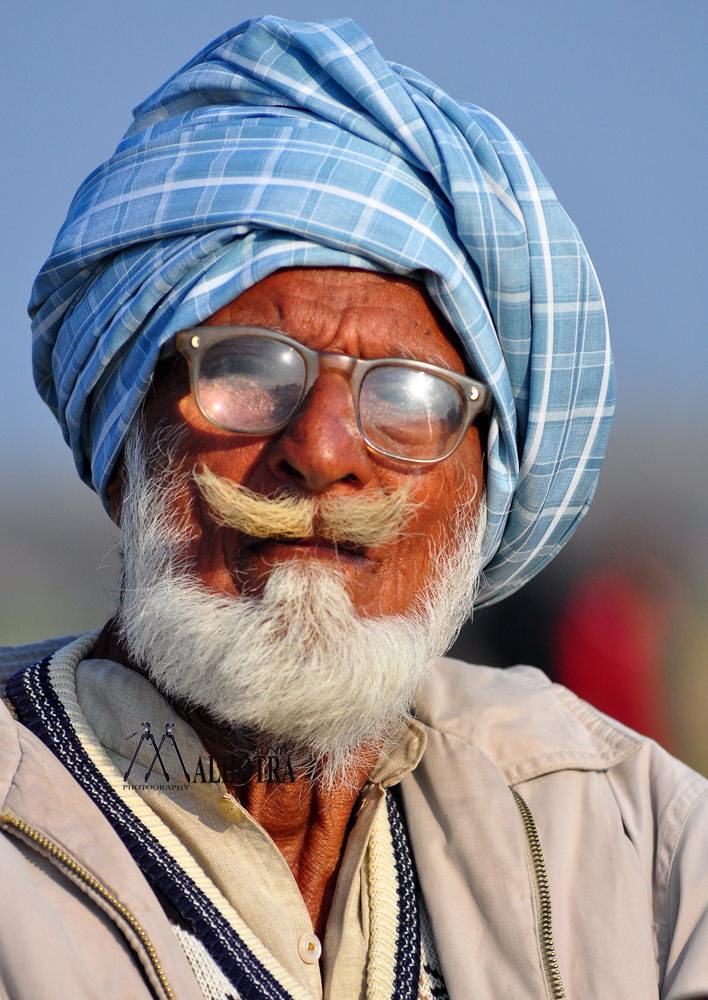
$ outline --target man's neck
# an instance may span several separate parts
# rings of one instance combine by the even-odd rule
[[[305,776],[296,775],[294,782],[256,781],[254,776],[244,785],[226,784],[228,791],[241,801],[251,815],[268,833],[287,861],[309,911],[316,934],[323,937],[353,808],[377,761],[378,749],[364,749],[351,780],[330,791],[324,791]],[[208,753],[220,758],[225,752],[243,752],[244,743],[254,743],[252,738],[242,738],[229,726],[221,725],[198,709],[188,708],[170,698],[173,708],[195,731]],[[93,655],[96,659],[110,659],[148,677],[146,668],[132,660],[115,627],[115,619],[106,624],[99,637]]]

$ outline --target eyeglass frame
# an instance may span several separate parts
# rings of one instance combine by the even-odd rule
[[[178,332],[172,341],[167,343],[160,353],[160,360],[165,360],[180,354],[187,359],[190,377],[190,388],[200,412],[209,423],[229,432],[251,437],[268,436],[279,433],[293,420],[323,370],[338,370],[349,382],[359,431],[368,449],[393,460],[419,465],[432,465],[444,460],[454,453],[469,428],[481,413],[490,413],[493,402],[491,389],[482,382],[449,369],[413,359],[397,358],[381,358],[366,360],[334,352],[319,351],[306,347],[291,337],[273,329],[250,326],[197,326]],[[238,335],[254,335],[285,344],[297,351],[303,359],[305,367],[305,382],[300,396],[290,416],[284,421],[266,431],[235,430],[219,422],[206,413],[200,398],[198,382],[201,359],[208,347],[221,340],[238,339]],[[431,459],[418,459],[394,454],[372,443],[363,429],[359,404],[359,397],[363,380],[370,370],[381,366],[399,367],[426,372],[440,377],[456,386],[465,404],[465,412],[455,441],[442,456]]]

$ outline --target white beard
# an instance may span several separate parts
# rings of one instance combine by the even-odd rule
[[[382,747],[408,715],[415,697],[436,658],[448,649],[472,609],[478,579],[486,510],[483,497],[475,517],[470,506],[457,512],[456,543],[449,551],[430,553],[439,571],[414,611],[394,616],[361,618],[349,598],[341,571],[312,562],[288,562],[274,567],[261,597],[237,597],[211,591],[190,571],[185,554],[188,533],[170,513],[169,501],[175,490],[186,489],[187,476],[180,472],[148,474],[140,431],[132,433],[124,456],[127,487],[122,509],[124,569],[118,621],[120,634],[134,660],[147,666],[152,682],[169,697],[203,709],[217,722],[254,731],[264,743],[287,748],[295,767],[302,767],[328,788],[352,775],[361,747]]]

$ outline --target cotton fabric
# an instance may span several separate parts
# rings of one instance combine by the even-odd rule
[[[514,591],[548,562],[575,529],[594,493],[614,405],[614,377],[603,300],[593,267],[576,230],[526,149],[499,120],[476,106],[455,100],[414,70],[384,60],[361,28],[349,19],[304,24],[266,16],[243,23],[212,43],[134,111],[134,121],[115,154],[83,182],[32,293],[35,380],[41,395],[57,415],[81,476],[106,500],[106,488],[129,429],[149,385],[161,347],[178,331],[203,321],[251,285],[283,266],[346,266],[420,278],[459,336],[476,374],[491,387],[495,401],[488,442],[486,582],[479,604],[491,603]]]

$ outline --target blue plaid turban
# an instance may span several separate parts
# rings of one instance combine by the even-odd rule
[[[40,394],[57,415],[81,476],[103,497],[129,429],[152,378],[161,347],[179,330],[199,324],[256,282],[280,268],[332,266],[362,268],[420,279],[459,337],[476,372],[492,388],[495,404],[488,440],[486,579],[481,603],[492,603],[517,589],[551,559],[574,530],[594,493],[614,405],[614,376],[601,290],[584,246],[539,169],[515,136],[489,112],[452,98],[411,68],[385,61],[360,27],[349,19],[302,24],[271,16],[248,21],[214,41],[134,111],[134,122],[114,155],[83,182],[32,293],[34,375]]]

